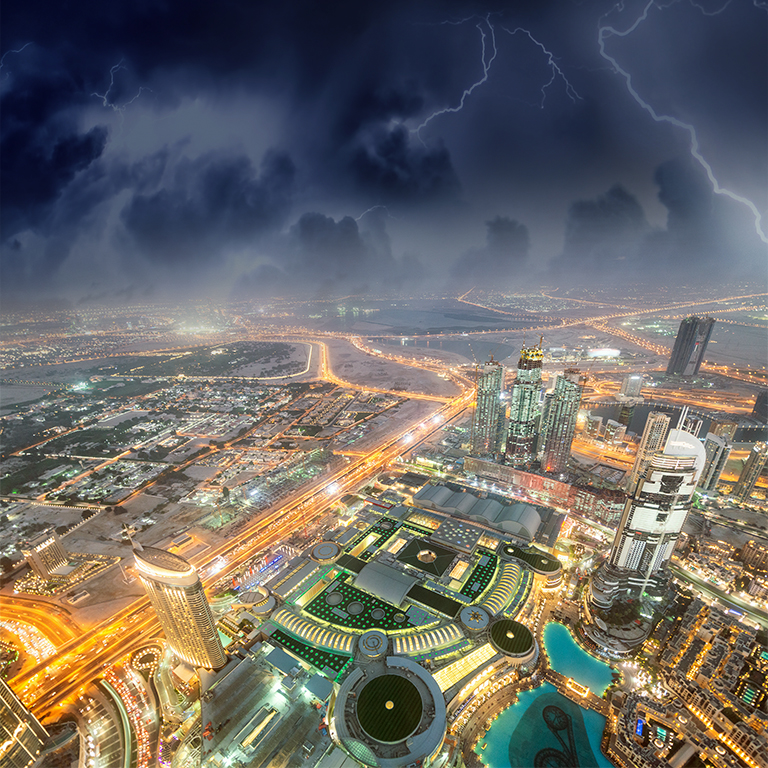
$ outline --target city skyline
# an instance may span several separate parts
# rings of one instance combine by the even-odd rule
[[[348,2],[205,2],[37,4],[6,0],[0,62],[0,766],[106,768],[530,768],[536,766],[763,768],[768,764],[768,38],[766,0],[677,0]]]

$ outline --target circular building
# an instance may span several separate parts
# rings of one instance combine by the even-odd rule
[[[528,665],[535,661],[538,655],[538,648],[535,638],[528,628],[516,621],[509,619],[499,619],[492,624],[490,630],[490,639],[493,646],[507,657],[512,664],[519,665]]]
[[[265,587],[259,585],[254,589],[240,594],[237,598],[236,602],[240,605],[246,607],[255,615],[265,615],[271,612],[274,608],[276,604],[276,600]]]
[[[378,630],[374,629],[362,634],[358,641],[357,647],[359,652],[366,658],[373,659],[382,657],[387,651],[388,642],[386,634]]]
[[[309,552],[309,556],[321,564],[327,564],[333,562],[341,553],[341,548],[338,543],[331,541],[323,541],[313,546]]]
[[[332,737],[349,755],[365,766],[380,766],[387,768],[416,764],[428,766],[442,746],[447,728],[445,703],[438,684],[430,674],[418,664],[406,658],[391,656],[353,669],[342,684],[329,712],[329,723]]]

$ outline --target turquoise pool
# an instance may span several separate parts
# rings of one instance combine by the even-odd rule
[[[612,764],[600,751],[600,742],[606,719],[594,711],[584,710],[559,693],[552,684],[546,683],[538,688],[521,693],[517,703],[500,714],[486,734],[478,743],[475,750],[484,764],[490,768],[531,768],[536,765],[569,768],[613,768]]]
[[[574,640],[566,627],[559,623],[551,622],[544,629],[543,636],[544,646],[549,657],[551,667],[556,671],[575,680],[582,685],[589,687],[596,695],[601,696],[612,681],[612,668],[606,663],[596,659],[581,648]]]
[[[546,683],[538,688],[520,694],[518,702],[501,713],[474,750],[489,768],[530,768],[535,765],[575,768],[613,768],[611,762],[600,753],[600,743],[605,724],[605,717],[591,710],[585,710],[557,692],[554,686]],[[574,641],[567,628],[559,623],[551,622],[545,628],[543,634],[544,645],[552,668],[586,686],[599,696],[611,682],[613,671],[609,665],[590,656]]]

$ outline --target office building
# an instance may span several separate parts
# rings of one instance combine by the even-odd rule
[[[40,578],[46,580],[62,573],[67,567],[69,557],[58,535],[53,529],[49,528],[36,538],[21,544],[20,550],[35,574]]]
[[[732,450],[732,445],[728,439],[709,432],[706,436],[704,443],[705,455],[705,464],[699,480],[699,488],[708,493],[714,493],[724,468]]]
[[[511,389],[509,420],[506,449],[506,463],[520,467],[527,466],[535,457],[535,446],[541,412],[541,373],[543,353],[540,347],[527,348],[523,347],[519,361],[516,379]]]
[[[480,456],[492,456],[498,453],[501,447],[500,423],[502,423],[505,415],[501,400],[501,394],[504,382],[504,367],[491,356],[490,361],[476,369],[476,388],[475,409],[473,417],[470,447],[471,453]]]
[[[663,447],[670,422],[670,417],[664,413],[654,411],[649,414],[641,440],[633,467],[628,478],[628,489],[632,490],[646,469],[653,455]]]
[[[604,429],[604,439],[606,443],[619,444],[623,441],[626,435],[626,426],[615,420],[609,419],[606,423]]]
[[[568,369],[556,378],[554,389],[546,394],[542,416],[542,426],[539,440],[541,468],[548,473],[561,473],[566,470],[576,426],[576,421],[581,400],[584,380],[577,369]]]
[[[180,556],[157,548],[134,545],[134,551],[137,573],[144,586],[166,636],[167,641],[177,656],[192,666],[218,669],[226,663],[226,658],[202,584],[193,566]]]
[[[595,439],[601,437],[603,430],[603,416],[595,416],[590,413],[587,416],[584,432],[586,436]]]
[[[641,393],[643,378],[641,374],[633,374],[625,377],[622,381],[619,398],[620,401],[627,399],[641,399]]]
[[[702,443],[686,431],[675,429],[670,432],[663,450],[654,453],[627,501],[607,563],[611,568],[626,571],[629,589],[641,593],[669,561],[690,509],[692,497],[705,462],[705,452]]]
[[[732,496],[736,499],[742,502],[746,501],[751,495],[759,477],[768,462],[768,443],[762,442],[754,445],[735,485],[732,492]]]
[[[37,762],[41,754],[43,745],[48,738],[48,734],[38,721],[26,708],[4,680],[0,677],[0,765],[4,768],[29,768]]]
[[[669,375],[694,376],[698,374],[716,320],[710,317],[702,318],[695,316],[691,316],[682,320],[677,334],[666,372]]]
[[[698,438],[704,421],[700,418],[686,413],[685,415],[681,420],[680,428]]]
[[[736,433],[739,426],[737,422],[725,421],[712,421],[709,428],[709,432],[719,437],[723,437],[732,442],[734,442]]]
[[[763,423],[768,423],[768,389],[763,389],[758,393],[751,415],[755,419]]]
[[[624,403],[621,407],[617,421],[622,424],[628,429],[629,429],[636,407],[634,403]]]

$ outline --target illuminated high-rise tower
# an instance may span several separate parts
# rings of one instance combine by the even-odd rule
[[[227,661],[202,584],[193,566],[180,556],[157,548],[135,545],[134,553],[138,575],[145,588],[171,648],[182,659],[194,667],[217,669],[223,666]]]
[[[53,528],[49,528],[34,539],[23,543],[20,547],[21,552],[36,575],[42,579],[47,580],[60,568],[67,565],[69,557],[58,535]]]
[[[768,443],[764,442],[759,442],[754,445],[735,485],[732,493],[733,497],[742,502],[746,501],[751,495],[759,477],[768,462]]]
[[[539,439],[541,455],[541,468],[548,473],[560,473],[566,470],[575,431],[577,416],[583,390],[583,378],[577,369],[566,369],[563,375],[558,376],[553,390],[545,395]]]
[[[663,450],[653,454],[626,503],[608,560],[609,567],[629,571],[629,585],[643,590],[649,582],[669,561],[690,509],[692,497],[705,462],[705,450],[700,441],[686,431],[675,429],[670,432]]]
[[[43,744],[48,738],[48,734],[38,721],[26,708],[2,678],[0,678],[0,765],[4,768],[28,768],[36,763],[41,753]]]
[[[661,449],[664,444],[671,417],[663,413],[654,411],[649,414],[643,433],[634,464],[627,481],[629,490],[633,489],[644,472],[654,454]]]
[[[504,415],[501,400],[501,394],[504,382],[504,367],[492,357],[489,362],[477,369],[475,409],[472,424],[472,430],[470,446],[471,452],[478,456],[490,456],[496,454],[500,449],[501,436],[499,427]]]
[[[506,447],[506,462],[514,466],[526,466],[535,458],[535,445],[541,411],[541,374],[543,353],[540,347],[525,348],[523,347],[518,365],[516,379],[511,389],[508,433]]]
[[[697,375],[704,358],[706,347],[711,336],[715,319],[710,317],[702,318],[695,316],[690,316],[681,321],[667,368],[666,373],[687,376],[693,376]]]
[[[704,443],[706,461],[699,482],[699,486],[702,490],[710,493],[715,491],[716,487],[732,449],[732,445],[727,438],[716,435],[710,432],[706,436]]]

